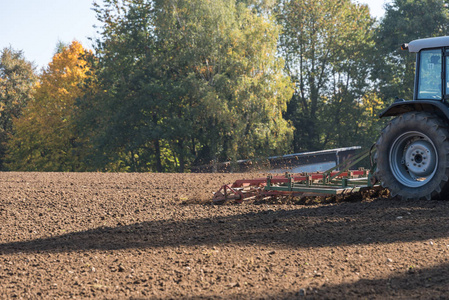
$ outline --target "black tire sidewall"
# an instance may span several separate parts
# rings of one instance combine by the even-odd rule
[[[449,142],[447,141],[448,133],[441,120],[432,114],[423,112],[411,112],[402,115],[391,121],[383,131],[377,143],[377,175],[384,187],[388,188],[393,196],[398,196],[404,199],[424,199],[437,198],[440,193],[447,189],[447,183],[449,175],[448,162],[448,158]],[[406,186],[397,180],[390,167],[390,151],[394,142],[402,135],[408,132],[418,132],[428,137],[432,142],[437,152],[438,162],[436,171],[431,180],[424,185],[416,188]]]

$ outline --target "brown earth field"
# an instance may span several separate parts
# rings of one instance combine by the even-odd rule
[[[449,299],[449,201],[401,201],[375,195],[360,195],[344,200],[308,201],[260,202],[237,204],[213,205],[210,200],[213,194],[221,185],[239,179],[266,175],[260,174],[127,174],[83,173],[0,173],[0,299],[94,298],[101,299],[385,299]]]

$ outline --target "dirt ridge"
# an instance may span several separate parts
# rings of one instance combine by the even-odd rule
[[[222,185],[238,179],[261,177],[267,174],[172,174],[30,173],[0,172],[0,298],[28,298],[173,299],[290,299],[294,298],[315,299],[404,298],[438,299],[449,298],[449,201],[400,201],[386,198],[383,194],[322,203],[294,201],[217,206],[206,201]],[[200,204],[192,203],[196,198]]]

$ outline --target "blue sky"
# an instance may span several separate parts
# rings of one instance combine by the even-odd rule
[[[11,47],[16,50],[22,50],[27,60],[34,62],[39,69],[47,65],[51,60],[56,48],[58,41],[69,43],[74,40],[78,40],[86,48],[92,48],[92,42],[88,40],[88,37],[95,38],[96,34],[96,30],[93,25],[100,25],[96,19],[95,12],[91,10],[93,0],[0,0],[0,50],[6,47]],[[378,18],[383,15],[383,5],[390,0],[358,0],[357,2],[369,5],[372,15]]]
[[[384,10],[383,8],[386,3],[390,3],[393,1],[391,0],[353,0],[353,2],[357,2],[363,4],[368,4],[372,16],[376,17],[378,19],[383,16],[384,12]]]
[[[47,65],[51,60],[56,48],[58,41],[69,43],[75,39],[82,43],[86,48],[91,48],[92,43],[87,37],[96,37],[96,30],[92,26],[98,23],[95,16],[95,12],[91,10],[92,6],[93,0],[0,0],[0,49],[11,46],[14,50],[23,50],[26,59],[34,62],[40,67]]]

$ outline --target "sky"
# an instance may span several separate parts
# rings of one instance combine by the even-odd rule
[[[38,70],[48,65],[56,51],[56,47],[59,41],[68,44],[75,40],[79,41],[85,48],[92,49],[93,42],[88,39],[98,37],[94,25],[98,26],[102,25],[96,19],[95,13],[92,9],[93,0],[0,0],[0,50],[6,47],[11,47],[15,50],[22,50],[26,59],[34,63]],[[379,19],[384,13],[383,7],[386,2],[390,2],[392,0],[358,0],[353,1],[370,6],[371,15]]]
[[[391,3],[392,0],[358,0],[352,2],[357,2],[361,4],[366,4],[369,6],[371,15],[377,18],[377,19],[381,18],[384,14],[384,8],[383,8],[386,3]],[[0,1],[4,1],[2,0],[0,0]]]
[[[0,50],[6,47],[11,47],[15,50],[22,50],[27,61],[34,61],[39,68],[47,65],[51,60],[56,51],[56,47],[59,41],[69,44],[74,40],[79,41],[86,48],[92,49],[92,43],[87,37],[96,37],[96,29],[92,27],[95,24],[99,25],[92,7],[93,0],[0,0]]]

